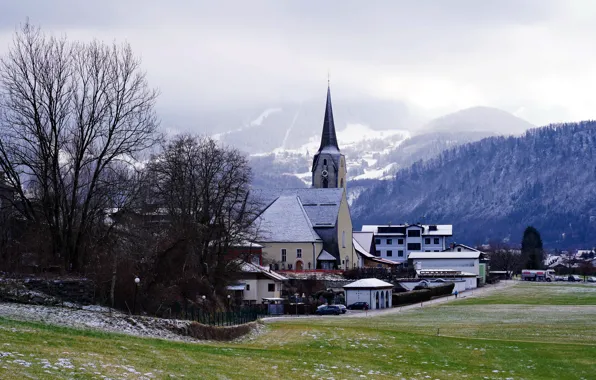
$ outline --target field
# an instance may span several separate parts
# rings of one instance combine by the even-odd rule
[[[299,319],[268,323],[266,332],[252,339],[237,343],[203,343],[193,344],[63,328],[41,324],[0,319],[0,379],[39,378],[152,378],[275,379],[300,378],[346,379],[385,379],[596,379],[596,286],[521,283],[511,287],[495,290],[483,297],[462,297],[455,301],[377,317],[351,318],[330,316],[316,319]]]

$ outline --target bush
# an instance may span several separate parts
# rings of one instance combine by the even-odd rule
[[[421,290],[415,290],[408,292],[393,294],[392,299],[393,306],[412,304],[426,301],[430,300],[432,296],[430,289],[423,289]]]

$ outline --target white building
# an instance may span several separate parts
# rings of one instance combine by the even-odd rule
[[[346,305],[350,305],[357,302],[367,302],[371,310],[377,309],[390,308],[392,307],[392,291],[394,286],[390,283],[374,278],[368,278],[359,280],[344,286]]]
[[[374,242],[375,256],[396,262],[402,263],[406,266],[410,252],[440,252],[446,249],[446,242],[447,238],[452,236],[452,225],[429,225],[415,224],[411,225],[406,224],[402,225],[363,225],[362,232],[373,232],[374,236]]]
[[[450,278],[462,280],[466,281],[466,289],[472,289],[477,287],[478,279],[480,276],[480,257],[483,252],[477,251],[469,251],[465,252],[453,251],[446,251],[444,252],[413,252],[408,256],[415,268],[419,278],[442,278],[446,279]]]
[[[242,298],[244,304],[251,304],[260,303],[265,299],[277,299],[281,297],[283,283],[287,278],[269,269],[252,263],[242,262],[240,265],[240,271],[237,275],[238,280],[236,284],[228,286],[228,290],[234,292],[236,297]]]

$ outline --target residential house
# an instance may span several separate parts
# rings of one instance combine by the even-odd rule
[[[280,299],[284,282],[287,278],[265,267],[251,263],[245,262],[240,263],[240,272],[236,275],[237,283],[228,286],[228,290],[234,293],[234,299],[242,299],[244,304],[254,304],[273,299]]]
[[[359,232],[355,231],[353,234],[353,246],[358,259],[357,266],[359,268],[369,267],[382,268],[392,268],[401,265],[399,262],[389,260],[373,255],[370,251],[374,252],[374,236],[373,232]]]
[[[372,232],[374,235],[374,255],[384,259],[400,263],[407,267],[408,256],[412,252],[439,252],[445,250],[447,238],[452,236],[452,225],[432,225],[414,224],[390,225],[362,225],[362,232]]]

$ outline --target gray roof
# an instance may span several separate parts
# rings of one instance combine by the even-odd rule
[[[334,227],[336,224],[343,195],[343,188],[298,188],[296,189],[254,189],[250,192],[253,199],[258,202],[260,206],[264,208],[269,206],[281,196],[293,195],[298,197],[311,223],[315,228]]]
[[[261,242],[315,242],[321,240],[319,236],[314,230],[312,225],[297,195],[282,195],[275,200],[258,218],[257,225],[262,236],[257,240]]]
[[[323,249],[317,258],[317,260],[324,261],[335,261],[336,259],[335,257],[328,252],[324,250]]]

